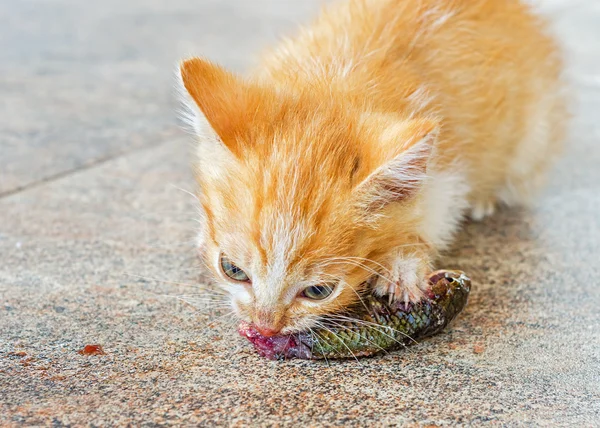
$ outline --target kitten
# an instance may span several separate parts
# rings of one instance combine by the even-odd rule
[[[476,221],[493,213],[497,204],[514,205],[528,202],[543,180],[543,174],[560,149],[566,118],[561,81],[561,60],[554,42],[545,34],[545,24],[518,0],[349,0],[329,6],[315,22],[265,56],[259,68],[248,77],[239,77],[203,59],[193,58],[181,62],[180,73],[199,138],[197,172],[203,216],[202,248],[208,264],[231,297],[235,312],[267,336],[315,327],[320,317],[360,302],[360,294],[372,291],[411,303],[423,298],[424,278],[437,254],[451,240],[466,214]]]

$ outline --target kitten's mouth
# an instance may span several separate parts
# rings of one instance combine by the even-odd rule
[[[306,333],[298,333],[286,335],[280,335],[269,337],[261,335],[252,324],[242,321],[238,327],[238,331],[240,335],[248,339],[254,346],[259,355],[270,360],[298,358],[301,359],[311,359],[312,355],[312,338]]]

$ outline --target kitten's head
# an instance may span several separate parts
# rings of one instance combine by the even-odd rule
[[[432,120],[406,119],[359,111],[355,101],[332,96],[327,88],[318,85],[275,88],[263,83],[246,81],[206,61],[195,58],[181,63],[181,78],[195,112],[194,126],[200,137],[196,172],[200,190],[199,196],[204,216],[201,235],[204,256],[219,283],[231,294],[233,308],[240,317],[255,324],[263,334],[288,333],[316,326],[320,316],[336,312],[358,302],[369,278],[384,269],[392,249],[417,239],[418,210],[414,209],[415,199],[425,174],[436,126]]]

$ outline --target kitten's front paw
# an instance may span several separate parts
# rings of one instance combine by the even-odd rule
[[[375,294],[382,296],[388,295],[390,303],[395,301],[399,301],[407,304],[420,302],[425,295],[428,284],[425,276],[427,272],[428,264],[421,259],[405,258],[399,258],[394,264],[390,273],[392,275],[383,275],[379,277],[375,285],[374,290]]]
[[[425,295],[425,291],[427,284],[423,281],[415,280],[417,281],[409,281],[398,280],[388,283],[385,287],[376,287],[376,292],[381,295],[387,295],[389,299],[389,303],[399,301],[407,305],[413,303],[417,303],[421,301]]]

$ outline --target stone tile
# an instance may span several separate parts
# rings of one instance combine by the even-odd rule
[[[206,56],[240,71],[252,62],[252,53],[293,28],[292,24],[313,13],[319,1],[235,0],[224,1],[206,0],[77,2],[72,0],[35,1],[25,0],[0,3],[0,76],[0,135],[0,195],[90,164],[163,141],[179,132],[175,113],[177,106],[174,94],[174,73],[178,59],[192,54]]]

